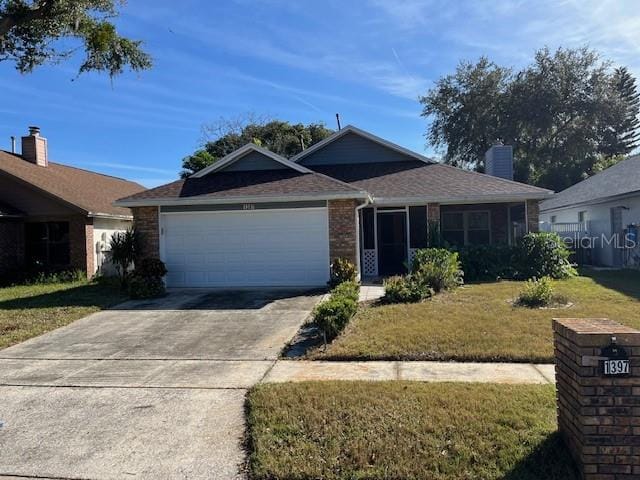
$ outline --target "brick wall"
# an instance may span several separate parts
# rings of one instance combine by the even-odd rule
[[[24,225],[21,221],[15,220],[0,220],[0,274],[6,272],[16,269],[24,263]]]
[[[583,474],[584,480],[616,480],[640,478],[640,377],[640,331],[627,327],[606,319],[554,319],[553,324],[556,365],[556,379],[559,429],[573,457]],[[601,348],[609,346],[613,335],[619,344],[627,350],[631,363],[631,377],[604,377],[600,372],[597,360],[588,357],[601,355]]]
[[[134,217],[134,226],[141,236],[141,248],[143,257],[159,258],[159,216],[158,207],[135,207],[131,209]]]
[[[69,222],[70,258],[70,263],[72,268],[82,270],[87,272],[88,276],[92,276],[94,272],[93,263],[93,219],[78,215],[60,220]],[[48,219],[45,221],[53,221],[58,219]]]
[[[539,232],[539,200],[526,200],[527,218],[527,224],[528,232]]]
[[[346,258],[356,265],[357,246],[355,216],[355,209],[358,204],[357,200],[332,200],[328,202],[330,262],[332,262],[337,258]]]

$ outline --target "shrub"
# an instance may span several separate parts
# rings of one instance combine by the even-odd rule
[[[26,283],[33,285],[40,284],[67,283],[77,282],[82,280],[86,280],[87,276],[85,272],[76,268],[75,270],[45,271],[41,271],[34,274],[31,278],[27,279]]]
[[[515,278],[517,271],[514,263],[518,251],[517,247],[501,244],[499,245],[480,245],[466,246],[459,249],[459,254],[465,281],[493,280]]]
[[[407,275],[403,276],[395,276],[387,278],[384,282],[385,295],[382,300],[387,303],[414,303],[419,302],[431,296],[433,292],[429,285],[422,282],[412,275]]]
[[[569,261],[570,252],[558,234],[553,232],[541,232],[539,233],[530,233],[524,236],[518,248],[517,268],[519,276],[526,279],[535,277],[540,278],[546,276],[556,279],[563,279],[578,274]]]
[[[331,264],[330,279],[330,286],[336,286],[345,282],[355,282],[357,275],[356,266],[351,262],[344,258],[338,258]]]
[[[339,284],[331,291],[331,297],[327,300],[317,305],[313,312],[314,321],[320,329],[324,332],[326,339],[331,339],[338,335],[344,328],[355,313],[356,313],[360,286],[354,281],[347,281]]]
[[[138,262],[136,262],[136,266],[135,270],[136,274],[140,275],[144,277],[158,277],[162,278],[167,274],[167,270],[165,264],[160,260],[156,258],[144,258]]]
[[[87,276],[84,271],[77,269],[68,269],[64,270],[48,269],[41,267],[27,267],[9,271],[0,276],[0,287],[4,286],[19,285],[33,285],[76,282],[86,280]]]
[[[109,243],[111,262],[115,267],[122,281],[122,286],[126,285],[128,273],[131,267],[139,255],[140,247],[140,236],[135,228],[131,228],[125,231],[113,233]]]
[[[447,289],[455,288],[463,283],[463,274],[457,252],[452,252],[442,248],[428,248],[416,250],[412,265],[411,274],[418,283],[427,285],[437,292]]]
[[[316,306],[313,312],[313,317],[316,324],[325,334],[328,340],[337,336],[344,328],[355,313],[357,309],[357,303],[352,299],[345,296],[335,295]]]
[[[359,296],[359,291],[360,287],[357,283],[352,281],[351,281],[341,283],[337,286],[331,291],[332,296],[337,296],[349,299],[355,302],[358,302]]]
[[[142,299],[159,297],[165,294],[165,286],[161,277],[153,276],[144,276],[134,273],[128,278],[128,292],[131,298],[136,299]]]
[[[161,260],[154,258],[145,258],[138,262],[134,271],[128,278],[127,284],[129,295],[133,298],[137,299],[144,298],[152,298],[161,296],[165,294],[165,286],[162,278],[167,272],[166,266]]]
[[[538,280],[534,279],[525,281],[525,287],[519,295],[515,304],[534,308],[536,307],[547,306],[551,303],[553,297],[553,287],[551,277],[543,277]]]

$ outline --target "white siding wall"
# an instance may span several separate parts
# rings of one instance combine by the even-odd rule
[[[554,211],[540,212],[540,221],[551,223],[551,217],[556,215],[556,223],[578,222],[578,212],[583,211],[587,211],[586,218],[589,224],[589,236],[611,235],[611,222],[610,209],[614,207],[623,206],[630,208],[622,211],[622,222],[623,228],[630,224],[640,224],[640,194],[638,196],[595,205],[585,205],[577,207],[567,208]],[[605,266],[613,266],[613,246],[599,246],[594,249],[593,256],[594,264]],[[633,252],[635,255],[640,254],[639,252]]]
[[[122,220],[95,218],[94,223],[93,247],[94,263],[96,269],[93,274],[98,273],[106,275],[114,275],[116,272],[111,263],[108,259],[106,253],[109,249],[109,243],[111,238],[114,233],[124,231],[132,226],[132,221],[126,220]]]

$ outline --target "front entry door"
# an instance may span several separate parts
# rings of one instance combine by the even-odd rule
[[[407,251],[407,235],[406,212],[378,212],[377,220],[378,232],[378,267],[379,275],[385,276],[406,273]]]

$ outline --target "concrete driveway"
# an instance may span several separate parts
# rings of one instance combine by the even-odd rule
[[[162,299],[149,302],[128,302],[115,309],[93,314],[68,326],[4,350],[0,350],[0,478],[13,476],[74,479],[139,478],[242,479],[244,419],[243,411],[245,391],[268,373],[286,342],[290,340],[320,298],[320,294],[278,290],[226,292],[176,291]]]

